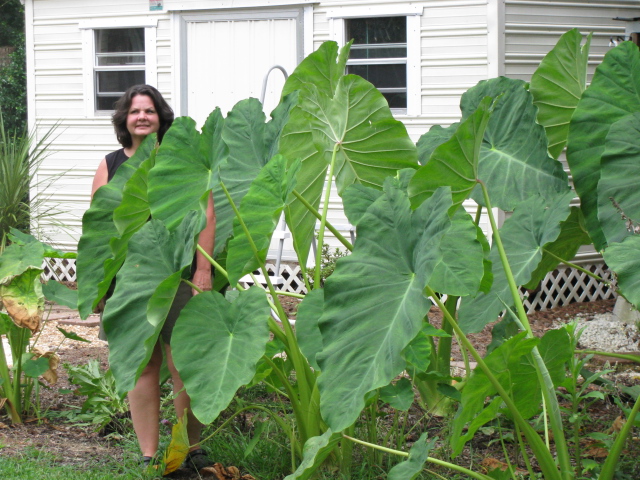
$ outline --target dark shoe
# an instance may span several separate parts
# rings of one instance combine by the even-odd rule
[[[143,466],[145,472],[149,472],[156,471],[159,469],[158,460],[156,457],[144,456],[141,458],[141,462]]]
[[[188,453],[186,458],[181,467],[192,470],[198,472],[203,468],[213,466],[214,462],[210,460],[205,451],[205,450],[200,448],[192,451]]]

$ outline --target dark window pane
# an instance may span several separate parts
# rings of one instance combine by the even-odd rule
[[[354,39],[354,45],[359,44],[407,43],[406,22],[406,17],[401,17],[389,17],[373,18],[351,19],[347,21],[347,39]]]
[[[401,93],[381,92],[386,99],[390,108],[398,108],[407,109],[407,93],[405,92]]]
[[[144,28],[130,28],[128,29],[104,29],[96,30],[96,53],[109,53],[132,52],[144,52]]]
[[[402,88],[406,89],[407,83],[407,70],[405,64],[393,64],[389,65],[347,65],[347,73],[358,75],[366,79],[370,82],[377,88]]]
[[[120,95],[115,96],[97,96],[96,101],[96,110],[102,111],[103,110],[114,110],[115,103],[119,99]]]
[[[140,55],[117,55],[111,54],[107,55],[103,54],[97,54],[97,66],[108,66],[131,65],[145,65],[145,59],[144,54]]]
[[[96,90],[98,95],[108,93],[121,95],[130,87],[137,84],[145,84],[145,71],[98,71],[96,74]]]
[[[406,46],[388,46],[384,46],[375,48],[367,47],[360,47],[352,46],[350,53],[350,58],[355,59],[363,59],[368,58],[372,59],[376,58],[406,58],[407,54],[407,50]]]

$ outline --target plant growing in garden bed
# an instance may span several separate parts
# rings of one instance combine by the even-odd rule
[[[55,351],[42,352],[37,347],[37,333],[40,329],[43,317],[45,296],[61,304],[74,305],[77,301],[76,292],[52,280],[43,286],[40,280],[44,258],[73,258],[76,254],[60,252],[28,235],[12,229],[8,237],[12,242],[0,255],[0,306],[5,310],[0,312],[0,336],[6,336],[11,352],[6,352],[0,341],[0,405],[4,405],[13,423],[21,423],[24,415],[33,414],[39,415],[39,377],[43,377],[50,385],[57,381],[57,368],[59,360]],[[74,333],[57,328],[67,339],[85,341]],[[6,353],[12,357],[12,367],[8,366]],[[34,334],[36,339],[30,341]]]
[[[540,339],[533,336],[517,287],[534,286],[561,262],[567,263],[592,238],[618,276],[618,291],[638,306],[637,239],[632,228],[640,217],[636,191],[621,180],[637,177],[632,158],[640,144],[627,142],[637,136],[640,97],[625,85],[640,83],[640,52],[626,43],[609,52],[585,91],[587,45],[582,49],[580,33],[571,30],[543,62],[530,84],[506,78],[482,81],[461,97],[462,121],[447,128],[434,127],[414,145],[377,90],[362,78],[343,74],[349,46],[340,51],[329,41],[304,60],[286,82],[281,103],[266,124],[261,105],[254,98],[239,102],[225,118],[215,109],[199,132],[190,118],[177,118],[158,148],[151,137],[97,194],[84,219],[78,259],[80,312],[88,316],[116,276],[117,288],[105,308],[105,327],[109,334],[113,372],[120,394],[130,390],[149,358],[178,285],[187,277],[209,192],[214,191],[217,221],[215,258],[210,258],[217,274],[239,290],[227,293],[205,292],[193,298],[179,316],[172,338],[173,358],[190,395],[194,414],[205,423],[212,422],[230,403],[239,386],[263,380],[288,398],[295,420],[294,428],[269,409],[261,409],[282,427],[291,441],[292,473],[287,479],[310,478],[326,459],[349,475],[352,442],[367,443],[354,437],[355,425],[368,403],[406,385],[394,379],[405,370],[429,407],[458,401],[450,442],[455,457],[478,429],[500,413],[515,422],[515,440],[531,449],[546,480],[577,479],[571,462],[556,393],[573,352],[567,330],[553,330]],[[352,254],[338,260],[335,270],[322,287],[319,268],[299,309],[294,333],[264,266],[270,238],[284,212],[301,266],[305,266],[316,223],[320,221],[318,245],[328,228]],[[428,456],[435,443],[423,435],[407,453],[385,449],[409,458],[389,471],[389,479],[414,478],[429,461],[483,480],[489,476]],[[327,222],[330,186],[335,182],[350,222],[358,228],[354,246]],[[455,338],[479,366],[453,387],[449,371],[450,339]],[[640,404],[636,402],[599,475],[610,480]],[[466,337],[499,317],[506,312],[494,331],[494,341],[483,359]],[[569,205],[574,195],[557,157],[567,141],[569,162],[579,196],[593,195],[579,209]],[[262,270],[271,300],[257,286],[243,291],[237,281],[257,269]],[[445,315],[441,331],[428,323],[432,301]],[[542,438],[529,421],[538,414],[550,423]],[[482,211],[489,215],[492,246],[478,226]],[[492,208],[514,211],[499,229]],[[460,207],[469,198],[479,205],[474,219]],[[235,414],[261,407],[246,405]]]

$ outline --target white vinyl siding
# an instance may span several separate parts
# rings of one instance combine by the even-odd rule
[[[561,35],[572,28],[578,28],[584,35],[593,31],[590,51],[589,66],[589,78],[610,47],[610,37],[624,36],[625,22],[612,20],[616,17],[640,17],[640,3],[636,0],[601,0],[597,2],[583,1],[568,2],[533,0],[505,0],[505,75],[528,81],[544,56],[557,42]]]

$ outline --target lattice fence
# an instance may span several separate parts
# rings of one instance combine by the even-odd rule
[[[48,258],[44,260],[42,267],[44,271],[42,275],[43,279],[47,281],[51,279],[62,281],[76,282],[76,272],[75,259]]]
[[[614,290],[590,276],[576,269],[566,267],[556,269],[548,274],[535,291],[529,291],[521,288],[521,293],[525,298],[524,305],[528,312],[540,310],[544,310],[577,302],[587,302],[597,300],[615,298]],[[611,273],[603,263],[598,264],[585,265],[584,268],[606,280],[611,280]]]
[[[614,290],[599,282],[581,271],[567,267],[557,269],[547,275],[536,290],[521,289],[521,293],[525,299],[525,307],[529,312],[548,309],[572,303],[614,298],[615,294]],[[305,294],[306,290],[299,266],[292,266],[284,263],[280,267],[279,277],[276,273],[274,264],[266,264],[267,270],[272,281],[278,290],[301,294]],[[43,266],[44,272],[42,277],[46,280],[53,279],[61,281],[76,281],[75,260],[61,259],[47,259]],[[611,274],[604,264],[598,263],[584,266],[584,268],[607,280],[611,280]],[[255,282],[248,275],[240,281],[246,287],[252,286]],[[257,281],[262,281],[258,274]]]

